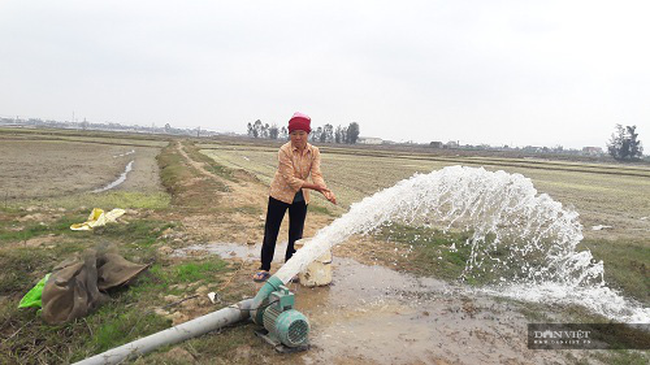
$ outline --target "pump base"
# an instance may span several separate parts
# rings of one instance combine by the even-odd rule
[[[296,347],[290,347],[286,346],[276,339],[272,338],[269,334],[269,331],[264,328],[255,331],[255,334],[269,344],[274,347],[275,350],[280,353],[287,354],[301,352],[306,351],[310,349],[310,345],[308,344],[303,345]]]

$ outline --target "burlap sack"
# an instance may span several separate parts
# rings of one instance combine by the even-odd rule
[[[42,299],[42,317],[48,324],[60,324],[74,319],[83,317],[90,313],[109,298],[102,291],[127,283],[149,266],[131,263],[117,254],[111,253],[103,253],[99,254],[94,250],[90,249],[85,251],[81,257],[78,255],[59,264],[53,271],[43,290]]]

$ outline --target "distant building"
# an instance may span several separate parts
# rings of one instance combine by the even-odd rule
[[[358,139],[358,143],[363,144],[370,144],[375,145],[382,144],[383,140],[381,138],[369,137],[361,137]]]
[[[445,148],[458,148],[460,145],[459,141],[449,141],[445,144]]]
[[[529,145],[522,148],[522,151],[530,153],[540,153],[544,151],[544,147],[534,146]]]
[[[443,142],[439,141],[432,141],[431,143],[430,141],[429,147],[436,148],[443,148]]]
[[[604,152],[602,148],[600,147],[583,147],[582,152],[583,155],[592,156],[599,156],[604,154]]]

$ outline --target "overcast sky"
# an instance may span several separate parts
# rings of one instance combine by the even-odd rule
[[[282,126],[296,110],[311,115],[313,125],[360,123],[361,135],[401,141],[412,140],[419,142],[459,140],[462,144],[604,146],[616,123],[636,125],[646,149],[650,149],[650,6],[649,1],[331,1],[62,1],[0,1],[0,115],[70,120],[73,112],[81,120],[146,125],[189,127],[246,133],[246,124],[257,119]]]

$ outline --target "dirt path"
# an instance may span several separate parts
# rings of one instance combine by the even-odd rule
[[[268,186],[254,179],[246,178],[246,172],[235,172],[235,176],[239,177],[236,183],[209,172],[204,163],[193,160],[184,149],[181,143],[177,143],[176,148],[190,166],[199,172],[204,178],[211,179],[227,186],[228,192],[217,192],[220,196],[220,209],[228,213],[226,217],[218,222],[214,221],[214,215],[197,215],[184,217],[183,223],[195,232],[200,232],[206,237],[214,241],[236,242],[242,244],[252,244],[261,242],[263,235],[263,227],[268,199]],[[309,213],[305,230],[305,236],[313,236],[317,230],[331,223],[333,217]],[[288,237],[288,218],[282,224],[279,237]]]

